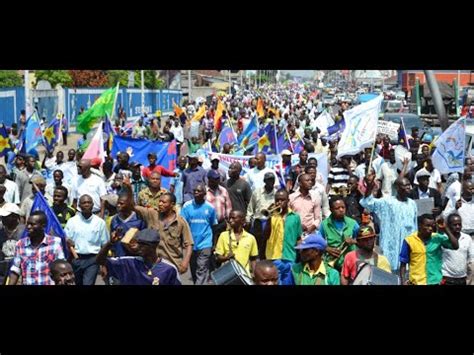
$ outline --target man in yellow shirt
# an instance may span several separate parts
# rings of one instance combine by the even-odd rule
[[[237,210],[232,210],[229,217],[229,222],[231,229],[220,234],[216,246],[215,253],[220,262],[225,262],[231,259],[234,259],[242,265],[246,270],[249,276],[255,269],[255,265],[258,254],[257,242],[254,236],[244,230],[243,226],[245,222],[245,216],[243,211]]]

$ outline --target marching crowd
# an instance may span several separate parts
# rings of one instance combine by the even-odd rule
[[[140,118],[130,133],[133,138],[177,142],[176,169],[159,166],[155,152],[148,153],[148,165],[143,166],[124,150],[114,158],[109,152],[105,159],[84,159],[82,150],[46,154],[42,162],[33,154],[17,154],[11,168],[0,165],[0,274],[6,285],[94,285],[99,274],[106,285],[181,285],[189,269],[194,285],[213,284],[211,273],[236,260],[255,285],[352,285],[365,264],[399,277],[400,284],[425,285],[472,284],[471,266],[474,259],[474,184],[474,158],[466,157],[464,172],[442,176],[432,163],[433,141],[415,128],[396,141],[379,133],[373,145],[352,156],[337,157],[339,135],[318,127],[317,118],[328,109],[336,125],[344,119],[344,113],[352,104],[342,101],[333,109],[322,104],[321,91],[309,85],[263,85],[258,90],[244,90],[178,106],[161,128],[161,119]],[[259,132],[271,126],[276,137],[283,135],[287,144],[281,151],[272,151],[272,145],[226,143],[219,146],[219,136],[224,127],[230,127],[236,138],[244,134],[253,116],[258,116]],[[42,193],[64,230],[66,243],[46,230],[47,213],[31,208],[36,195]],[[221,154],[251,157],[245,165],[236,160],[227,167],[221,163]],[[431,212],[420,214],[416,201],[431,198],[435,201]],[[268,167],[267,156],[271,153],[281,155],[281,164]],[[115,134],[125,135],[125,120],[116,120]],[[401,158],[396,153],[396,145],[403,145],[411,154]],[[320,155],[327,159],[328,172],[320,171]],[[169,190],[162,187],[161,176],[172,178]],[[205,146],[218,151],[200,154]],[[298,163],[291,163],[297,153]]]

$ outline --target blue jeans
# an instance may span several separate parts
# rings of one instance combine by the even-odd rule
[[[292,268],[293,262],[288,260],[276,259],[278,260],[273,260],[273,262],[277,268],[279,273],[279,284],[282,285],[292,285],[293,281],[291,269]]]
[[[75,279],[76,285],[95,285],[96,280],[99,269],[99,267],[96,261],[96,254],[80,254],[78,259],[74,259],[72,262],[72,267],[75,275]]]

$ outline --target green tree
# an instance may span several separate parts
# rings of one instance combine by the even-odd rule
[[[36,79],[36,83],[41,80],[45,80],[49,82],[54,89],[58,83],[63,87],[68,87],[72,86],[73,82],[72,78],[69,72],[65,70],[36,70],[35,73]]]
[[[121,87],[127,87],[128,85],[128,77],[129,71],[127,70],[111,70],[107,71],[108,82],[108,86],[111,87],[116,85],[118,80],[118,83],[119,81]],[[136,74],[135,76],[135,81],[136,79]]]
[[[165,79],[161,78],[158,77],[158,74],[156,70],[145,70],[144,73],[145,88],[150,89],[162,89],[166,87]],[[141,88],[141,72],[142,71],[138,70],[135,73],[135,87]]]
[[[23,81],[21,76],[19,75],[17,71],[13,70],[0,70],[0,87],[10,87],[21,86],[23,85]]]

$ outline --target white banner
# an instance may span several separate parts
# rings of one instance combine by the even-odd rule
[[[379,95],[379,96],[344,112],[345,125],[346,127],[342,133],[338,148],[337,158],[347,155],[351,156],[357,154],[366,147],[370,147],[372,146],[376,136],[378,118],[383,95]]]
[[[398,142],[398,129],[399,131],[400,124],[394,122],[378,120],[378,133],[384,134],[388,135],[391,140],[397,140]]]
[[[242,176],[249,171],[248,161],[255,156],[245,156],[229,155],[200,150],[197,154],[206,156],[203,164],[203,168],[207,169],[211,167],[210,160],[211,155],[217,155],[220,160],[219,167],[227,173],[230,165],[235,162],[239,162],[242,166]],[[316,157],[318,164],[317,171],[322,175],[325,185],[327,182],[327,177],[329,171],[327,153],[309,153],[308,158]],[[278,170],[281,169],[281,155],[266,155],[266,166],[272,169]],[[291,163],[292,165],[296,165],[299,161],[299,155],[293,153]]]

